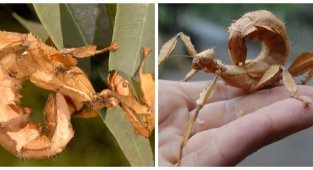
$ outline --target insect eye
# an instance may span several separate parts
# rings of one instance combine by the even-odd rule
[[[122,85],[124,88],[128,87],[128,83],[127,82],[123,82]]]

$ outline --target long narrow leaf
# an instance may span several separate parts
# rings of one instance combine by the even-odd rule
[[[137,70],[139,62],[142,56],[142,47],[151,48],[154,54],[154,4],[118,4],[117,7],[117,11],[116,16],[113,36],[113,40],[116,40],[120,47],[118,51],[110,55],[109,66],[111,70],[117,69],[122,71],[134,77],[134,75]],[[154,72],[154,57],[149,57],[146,63],[145,70],[149,72]]]
[[[28,30],[32,33],[39,37],[41,40],[46,41],[48,38],[49,37],[47,33],[41,24],[36,22],[30,21],[27,20],[23,18],[17,14],[16,13],[12,13],[12,16],[22,25]]]
[[[131,166],[153,166],[154,164],[153,157],[149,141],[142,136],[135,135],[135,130],[128,119],[127,120],[124,114],[123,115],[123,110],[119,107],[116,108],[107,110],[107,113],[103,112],[102,111],[101,115],[109,129],[119,144],[124,154],[129,162],[130,162]]]
[[[82,46],[87,45],[87,37],[86,33],[82,30],[81,25],[74,15],[71,7],[67,4],[34,4],[34,8],[41,22],[45,28],[55,45],[58,49],[74,47],[78,47]],[[90,72],[90,59],[79,60],[79,66],[84,69],[84,70],[88,75]]]
[[[119,45],[119,50],[110,54],[109,65],[110,70],[119,70],[123,73],[125,73],[129,76],[125,79],[132,79],[138,68],[139,62],[142,56],[142,47],[148,47],[154,49],[154,4],[118,4],[117,7],[113,34],[113,38]],[[153,158],[153,154],[150,145],[149,140],[144,138],[143,136],[135,135],[134,128],[124,114],[122,108],[117,108],[115,109],[109,109],[107,114],[102,113],[102,117],[112,133],[115,137],[124,153],[132,166],[153,166],[154,163]],[[150,72],[154,73],[154,57],[150,57],[145,69]]]
[[[111,12],[115,10],[116,10],[116,4],[98,4],[99,8],[98,9],[98,15],[96,19],[96,26],[94,32],[94,37],[93,42],[98,45],[98,47],[102,48],[108,46],[112,41],[112,37],[114,24],[115,12]],[[92,58],[92,75],[91,77],[96,90],[102,90],[104,86],[102,85],[107,84],[106,79],[107,81],[108,71],[108,63],[109,53],[105,53],[107,54],[102,54],[101,57],[96,57]]]

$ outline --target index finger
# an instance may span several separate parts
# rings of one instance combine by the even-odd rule
[[[196,106],[195,101],[200,97],[200,93],[209,85],[210,81],[183,82],[163,80],[159,80],[158,89],[158,98],[159,118],[159,122],[165,119],[168,115],[168,113],[174,112],[176,108],[182,107],[182,105],[186,105],[189,111],[193,110]],[[214,94],[211,99],[206,102],[211,102],[229,99],[244,94],[244,91],[241,89],[225,85],[223,81],[218,81],[216,87]]]
[[[234,165],[256,150],[268,144],[278,140],[291,134],[309,127],[313,125],[313,118],[312,107],[305,108],[302,103],[298,102],[291,98],[287,98],[276,102],[270,105],[261,108],[252,113],[234,121],[225,126],[201,132],[191,138],[188,142],[184,150],[185,157],[182,160],[182,165],[189,165],[191,164],[199,166],[207,166]],[[302,96],[306,101],[313,102],[312,98]]]
[[[164,86],[160,86],[160,84],[166,83],[171,83],[171,86],[176,86],[176,88],[180,90],[183,98],[188,104],[189,108],[189,111],[195,108],[195,101],[200,97],[200,93],[208,87],[208,85],[212,82],[210,81],[204,81],[184,82],[178,82],[162,80],[159,80],[159,92],[162,91],[162,88],[166,88]],[[225,100],[239,96],[245,94],[245,92],[241,89],[226,85],[223,81],[218,81],[216,87],[215,91],[214,89],[214,94],[211,99],[206,102],[214,102],[218,101]],[[158,97],[162,99],[162,95]]]

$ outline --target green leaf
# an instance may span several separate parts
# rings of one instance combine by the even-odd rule
[[[87,39],[88,34],[84,33],[81,26],[80,22],[84,22],[84,20],[77,20],[76,16],[73,13],[73,9],[75,9],[75,6],[72,7],[68,4],[34,4],[34,8],[41,22],[54,43],[58,49],[76,47],[80,47],[88,44]],[[84,69],[87,74],[90,74],[90,59],[85,59],[83,60],[79,60],[79,66]],[[85,9],[81,11],[85,11]],[[83,8],[83,6],[80,7]]]
[[[109,70],[120,70],[121,73],[125,73],[127,76],[123,78],[130,80],[133,79],[138,67],[140,61],[142,57],[142,47],[147,47],[154,50],[154,4],[117,4],[116,13],[113,35],[113,39],[119,44],[119,48],[115,53],[110,53],[109,64]],[[102,117],[119,144],[126,157],[132,166],[154,166],[153,155],[149,140],[144,138],[143,136],[135,135],[134,127],[126,117],[125,114],[121,108],[116,108],[114,109],[108,109],[106,114],[102,113]],[[152,54],[146,63],[145,70],[154,74],[154,57]]]
[[[62,49],[64,47],[63,44],[63,39],[61,25],[60,12],[60,8],[59,4],[35,4],[33,5],[38,17],[45,28],[47,32],[50,36],[52,40],[58,49]]]
[[[71,47],[77,47],[82,46],[87,44],[87,40],[84,34],[80,25],[73,14],[72,10],[68,4],[34,4],[34,7],[41,22],[47,31],[51,38],[54,43],[58,49],[62,49],[64,47],[68,48]]]
[[[26,28],[13,17],[10,11],[6,9],[4,5],[0,5],[0,30],[6,31],[13,32],[27,33],[28,32]]]
[[[98,47],[102,48],[107,46],[112,43],[112,38],[113,30],[114,24],[113,26],[115,16],[115,12],[111,12],[115,10],[116,10],[116,4],[98,4],[99,8],[98,9],[98,14],[96,22],[96,28],[94,32],[94,38],[93,42],[98,45]],[[91,66],[92,64],[92,70],[91,68],[92,73],[91,77],[93,85],[97,92],[98,91],[103,90],[105,84],[107,84],[106,79],[107,81],[108,71],[108,65],[109,53],[105,53],[98,57],[94,57],[93,56]]]
[[[110,54],[109,65],[110,70],[120,70],[134,77],[135,72],[137,71],[138,65],[142,56],[142,47],[152,48],[152,54],[154,54],[154,4],[118,4],[113,35],[113,40],[116,40],[119,45],[119,49],[115,52]],[[150,55],[145,64],[145,70],[148,72],[154,73],[154,55]]]
[[[42,24],[35,22],[27,20],[23,18],[16,13],[12,13],[12,16],[22,25],[32,33],[37,36],[43,41],[45,41],[47,40],[49,36],[46,31],[42,25]]]
[[[132,166],[153,166],[154,164],[153,157],[150,145],[149,140],[148,140],[142,136],[136,135],[133,127],[130,122],[125,116],[122,109],[119,107],[117,107],[112,109],[108,109],[106,114],[103,110],[101,113],[101,116],[109,129],[110,130],[120,146],[125,156]]]
[[[110,19],[110,21],[112,28],[114,27],[114,23],[116,14],[116,6],[118,5],[114,4],[106,4],[106,9]]]

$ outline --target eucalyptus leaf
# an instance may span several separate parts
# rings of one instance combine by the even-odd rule
[[[123,77],[128,80],[132,80],[134,78],[138,68],[139,63],[142,57],[142,47],[147,47],[154,50],[154,4],[118,4],[116,8],[116,13],[113,34],[113,39],[119,44],[119,48],[115,53],[110,53],[109,66],[109,70],[120,70],[120,72],[128,75]],[[139,135],[135,135],[134,127],[127,118],[121,108],[116,108],[114,109],[108,109],[107,113],[102,115],[102,117],[119,144],[126,157],[132,166],[154,166],[153,155],[149,140]],[[145,70],[154,74],[154,57],[152,54],[146,63]]]
[[[63,39],[61,25],[60,13],[60,8],[59,4],[33,4],[33,5],[38,17],[49,35],[57,48],[60,49],[64,48],[63,43]]]
[[[93,43],[98,45],[98,47],[102,48],[108,46],[112,41],[113,28],[112,21],[114,24],[115,13],[109,12],[116,8],[116,4],[98,4],[99,8],[98,9],[98,13],[96,21],[96,28],[94,31],[94,36]],[[98,57],[94,57],[90,60],[92,60],[92,76],[91,74],[92,81],[96,90],[98,91],[103,89],[104,88],[104,84],[107,84],[106,80],[108,75],[108,63],[109,53],[105,53]]]
[[[152,48],[152,55],[148,57],[145,66],[145,70],[148,72],[154,73],[154,37],[155,33],[154,28],[154,4],[118,4],[117,9],[114,30],[113,36],[113,40],[116,40],[120,48],[115,52],[110,54],[109,65],[110,70],[120,70],[132,76],[135,74],[138,68],[138,65],[142,57],[142,47]]]
[[[73,13],[73,9],[71,8],[69,4],[34,4],[34,8],[41,22],[55,45],[58,49],[76,47],[80,47],[88,44],[87,39],[87,35],[83,31],[80,22],[84,22],[81,20],[77,20]],[[83,60],[79,60],[79,66],[84,69],[87,74],[90,74],[90,59],[85,59]],[[88,18],[91,19],[93,18]]]
[[[16,13],[12,13],[12,16],[22,25],[32,33],[39,37],[42,41],[46,41],[47,40],[49,36],[46,31],[42,25],[42,24],[32,21],[27,20],[23,18],[17,14]]]
[[[108,109],[107,112],[102,111],[101,116],[109,129],[112,133],[115,138],[118,142],[125,156],[132,166],[153,166],[154,164],[153,157],[150,145],[148,140],[142,136],[136,135],[134,127],[132,126],[130,122],[125,116],[122,109],[119,107],[115,107],[117,108]]]
[[[117,4],[106,4],[106,9],[109,16],[112,28],[113,28],[115,23],[113,22],[115,22],[116,10]]]
[[[22,33],[26,33],[28,32],[26,28],[12,16],[12,13],[6,9],[4,5],[0,5],[0,30],[3,31],[18,32]]]

